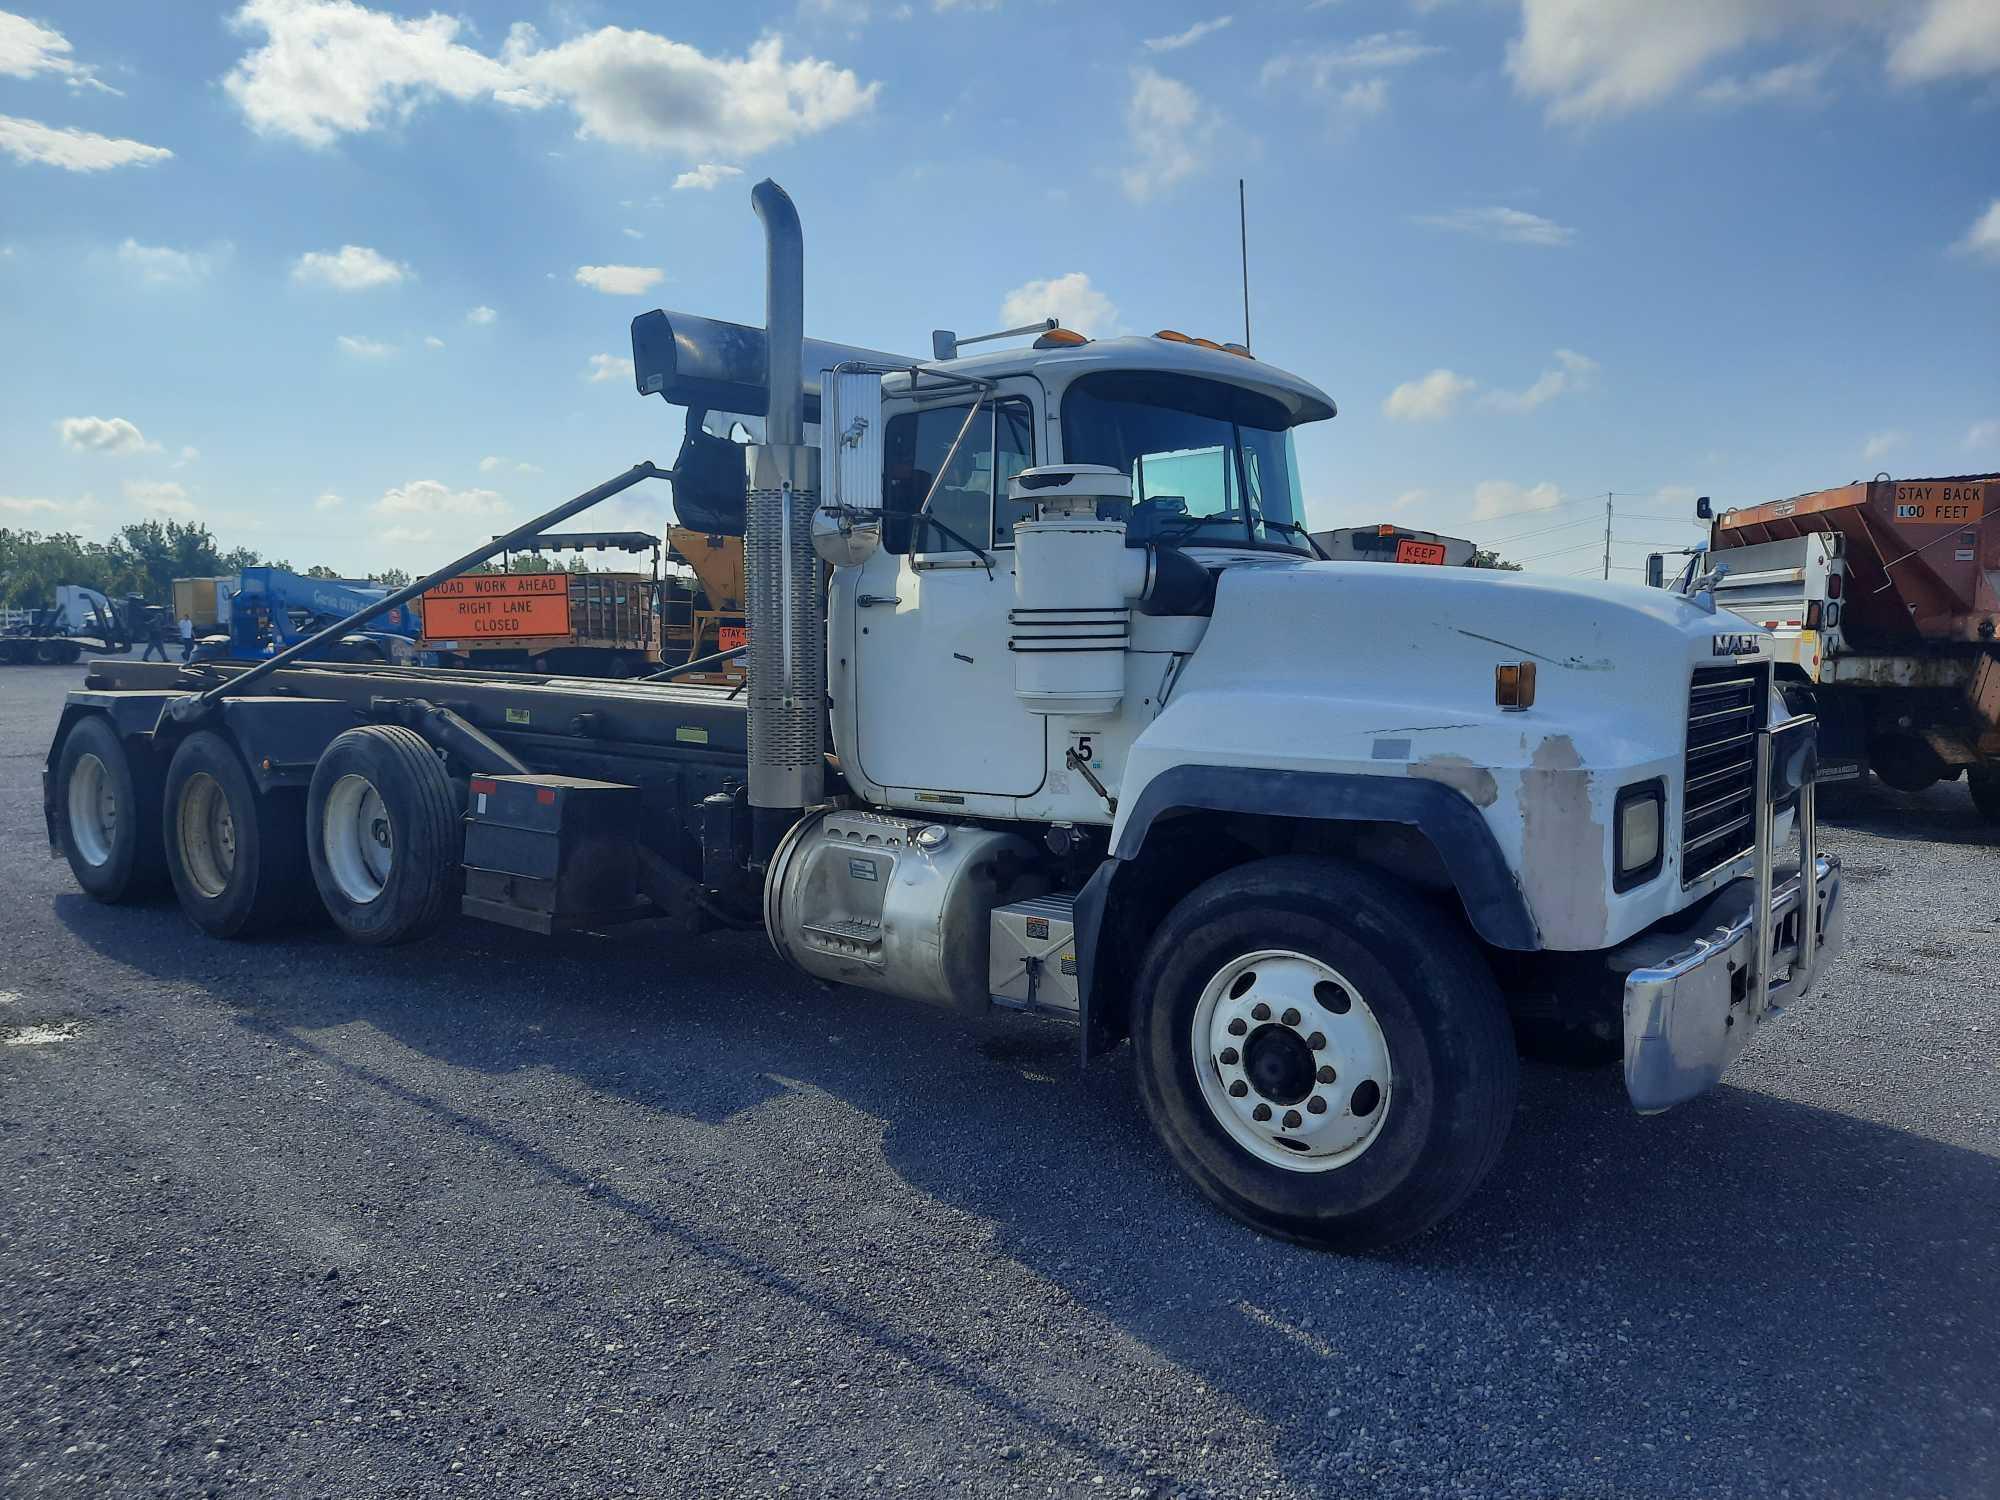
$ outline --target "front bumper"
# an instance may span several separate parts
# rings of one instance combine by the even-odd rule
[[[1626,1088],[1636,1110],[1650,1114],[1683,1102],[1712,1087],[1761,1024],[1785,1005],[1803,997],[1840,951],[1846,926],[1838,857],[1818,852],[1814,791],[1809,768],[1797,793],[1798,864],[1784,873],[1773,869],[1779,803],[1791,794],[1776,783],[1787,743],[1810,750],[1816,726],[1804,717],[1758,734],[1756,835],[1750,875],[1715,893],[1704,905],[1695,925],[1674,938],[1658,933],[1626,949],[1622,1023]]]

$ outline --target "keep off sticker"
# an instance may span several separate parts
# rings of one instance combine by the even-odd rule
[[[480,640],[509,637],[564,636],[570,634],[570,603],[568,574],[477,575],[450,580],[422,595],[423,639],[427,642],[461,638]]]
[[[1894,518],[1900,524],[1958,524],[1981,519],[1984,513],[1986,485],[1979,484],[1946,483],[1897,484],[1894,499]]]

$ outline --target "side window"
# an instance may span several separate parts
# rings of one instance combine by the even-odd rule
[[[1007,480],[1032,463],[1032,413],[1025,402],[1011,401],[982,405],[954,454],[951,448],[966,420],[970,402],[897,414],[885,425],[884,546],[894,554],[965,552],[965,546],[937,527],[912,520],[929,493],[931,514],[952,531],[974,542],[985,540],[1005,499]]]
[[[1032,504],[1009,501],[1007,492],[1010,480],[1021,471],[1034,466],[1032,411],[1025,402],[1008,402],[998,407],[996,418],[996,501],[994,509],[994,543],[1000,546],[1011,546],[1013,542],[1012,528],[1015,523],[1032,517]]]

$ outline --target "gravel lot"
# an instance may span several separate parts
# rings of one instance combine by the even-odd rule
[[[1185,1495],[1991,1496],[2000,1492],[2000,950],[1992,844],[1959,785],[1875,800],[1828,836],[1852,882],[1851,950],[1822,992],[1761,1038],[1712,1096],[1654,1120],[1631,1115],[1615,1074],[1528,1069],[1511,1144],[1491,1181],[1457,1219],[1398,1254],[1343,1260],[1266,1241],[1211,1212],[1176,1176],[1144,1127],[1126,1053],[1078,1071],[1071,1032],[1022,1021],[972,1028],[918,1007],[803,982],[749,935],[681,947],[641,933],[548,940],[467,922],[415,950],[360,952],[321,932],[238,946],[201,939],[172,906],[107,910],[82,897],[44,847],[38,776],[59,701],[82,669],[0,669],[0,848],[9,875],[0,986],[0,1314],[0,1494],[37,1495]]]

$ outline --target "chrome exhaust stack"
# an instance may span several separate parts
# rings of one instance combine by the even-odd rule
[[[819,450],[805,444],[803,237],[795,206],[782,188],[767,178],[752,189],[752,206],[765,227],[767,250],[767,440],[749,448],[745,543],[746,618],[749,629],[747,725],[753,860],[762,865],[805,809],[822,801],[824,790],[825,627],[821,570],[812,550],[811,525],[819,490]]]

